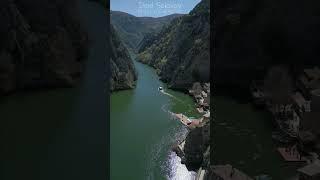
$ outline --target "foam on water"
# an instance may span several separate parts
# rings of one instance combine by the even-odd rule
[[[170,164],[171,170],[170,168],[170,173],[167,178],[170,180],[195,180],[196,176],[196,173],[188,170],[184,164],[181,164],[181,158],[176,155],[176,153],[172,152],[170,152],[168,162]]]

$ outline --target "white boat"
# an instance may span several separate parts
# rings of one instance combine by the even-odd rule
[[[160,91],[164,90],[163,89],[161,86],[157,89]]]

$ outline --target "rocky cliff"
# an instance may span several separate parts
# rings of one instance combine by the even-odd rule
[[[200,121],[198,125],[190,129],[190,130],[185,139],[183,148],[179,151],[176,151],[179,156],[181,157],[182,161],[186,166],[188,170],[196,171],[200,171],[204,170],[207,171],[210,165],[210,96],[210,83],[201,84],[198,82],[193,84],[192,88],[189,91],[190,95],[192,95],[198,107],[204,110],[204,114]]]
[[[183,16],[180,14],[174,14],[162,17],[155,18],[151,17],[137,17],[124,12],[116,11],[111,11],[110,16],[111,23],[114,27],[118,33],[125,46],[130,50],[136,52],[139,48],[139,44],[146,35],[154,34],[159,32],[163,26],[166,26],[169,22],[177,17]]]
[[[25,0],[2,0],[0,3],[0,19],[1,23],[0,28],[0,94],[7,93],[17,90],[32,88],[54,87],[69,86],[73,85],[80,76],[82,72],[83,61],[86,57],[87,49],[87,37],[86,33],[82,31],[77,19],[78,17],[74,9],[75,1],[51,0],[35,0],[31,1]]]
[[[114,28],[111,26],[110,46],[111,48],[110,64],[111,72],[110,83],[111,91],[118,90],[122,90],[127,89],[134,88],[137,77],[134,66],[133,62],[127,49],[122,43],[118,36],[118,35]]]
[[[320,30],[319,21],[320,17],[318,14],[320,2],[316,1],[311,1],[299,2],[286,0],[282,1],[272,0],[264,0],[260,1],[248,0],[232,1],[216,0],[214,5],[215,9],[215,39],[214,43],[215,51],[214,59],[215,61],[213,75],[216,88],[222,88],[235,89],[245,88],[248,92],[249,83],[258,76],[265,74],[270,67],[277,64],[284,64],[296,68],[310,65],[319,64],[320,53],[318,43],[320,39],[319,30]]]
[[[210,0],[202,0],[189,14],[175,19],[157,35],[150,38],[147,38],[145,43],[150,47],[142,46],[139,53],[138,60],[151,66],[156,68],[162,80],[168,83],[170,88],[181,90],[186,90],[191,87],[194,82],[209,82],[210,78],[210,51],[209,53],[210,45]]]
[[[195,171],[206,164],[209,159],[209,158],[205,159],[205,153],[209,147],[209,143],[208,134],[210,134],[209,130],[210,128],[210,123],[206,123],[201,126],[191,130],[188,134],[185,141],[184,151],[183,162],[189,170]]]

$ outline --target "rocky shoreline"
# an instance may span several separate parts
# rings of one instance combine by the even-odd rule
[[[192,127],[184,140],[173,147],[173,151],[181,158],[181,163],[186,165],[187,169],[190,171],[197,171],[197,180],[206,179],[209,174],[210,160],[210,83],[203,83],[195,82],[189,92],[189,93],[194,99],[197,105],[197,109],[202,109],[202,111],[198,112],[203,114],[203,117],[199,119],[197,125]]]
[[[190,94],[194,99],[197,104],[197,111],[204,116],[197,123],[193,125],[184,141],[174,148],[176,153],[181,157],[183,163],[187,166],[188,170],[197,171],[201,169],[198,173],[202,173],[201,177],[207,174],[206,169],[208,169],[210,162],[210,148],[209,144],[210,136],[210,83],[206,83],[210,81],[210,54],[209,50],[210,40],[210,0],[201,0],[190,12],[189,14],[171,19],[168,24],[152,34],[145,34],[141,41],[137,47],[137,60],[154,68],[159,76],[161,81],[167,84],[170,89],[181,91]],[[137,24],[135,18],[125,13],[113,12],[113,16],[112,20],[116,30],[120,27],[123,29],[129,28],[133,24]],[[132,43],[136,44],[130,37],[124,38],[128,34],[123,31],[119,31],[119,35],[127,47],[132,47]],[[140,30],[134,34],[143,32],[139,25],[131,29]],[[187,125],[193,122],[185,121]],[[129,19],[131,23],[124,23],[128,21]],[[130,33],[130,28],[126,30]],[[184,116],[180,115],[181,119]]]
[[[320,69],[317,67],[305,68],[301,68],[294,73],[288,66],[283,65],[281,66],[274,66],[269,69],[264,78],[253,82],[251,87],[251,91],[253,102],[257,107],[262,108],[271,113],[273,118],[272,121],[276,124],[277,130],[272,137],[278,144],[278,150],[284,160],[290,163],[293,158],[295,162],[299,161],[301,166],[308,167],[315,163],[319,162],[320,149],[319,130],[320,124],[318,123],[319,111],[319,107]],[[320,171],[320,167],[316,168]]]

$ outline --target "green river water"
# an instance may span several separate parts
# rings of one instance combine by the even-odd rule
[[[95,93],[87,88],[94,85],[90,81],[79,88],[73,89],[59,89],[47,91],[28,93],[20,93],[3,98],[0,102],[1,124],[2,137],[6,137],[4,143],[11,149],[1,148],[2,153],[6,153],[6,168],[12,167],[3,174],[10,176],[14,175],[18,177],[38,176],[42,179],[58,179],[64,176],[72,179],[79,173],[78,169],[87,167],[81,165],[86,154],[90,153],[88,163],[92,163],[92,158],[99,160],[92,164],[91,171],[97,170],[98,166],[103,167],[104,158],[99,155],[97,149],[105,149],[97,145],[104,139],[103,133],[99,142],[97,138],[101,123],[91,120],[96,107]],[[165,89],[173,98],[158,91],[158,86],[166,86],[159,81],[154,69],[140,63],[135,62],[139,78],[135,89],[112,93],[110,100],[110,170],[111,180],[121,180],[125,179],[140,180],[147,179],[153,180],[164,179],[185,180],[194,178],[195,173],[188,172],[185,166],[180,164],[180,160],[171,150],[171,146],[186,136],[187,130],[181,123],[170,118],[166,110],[183,113],[195,117],[199,116],[194,109],[194,103],[191,97],[185,94]],[[251,176],[262,174],[269,174],[276,180],[284,180],[294,172],[294,167],[284,163],[277,152],[271,138],[271,133],[273,129],[271,125],[271,117],[266,113],[255,109],[249,104],[241,104],[231,99],[223,97],[214,97],[214,112],[217,118],[213,123],[214,150],[213,159],[215,164],[230,164]],[[86,104],[86,110],[79,111],[77,107],[81,103]],[[17,168],[22,170],[20,174],[9,170]],[[86,74],[90,74],[95,72],[94,69]],[[77,179],[86,179],[85,175]],[[74,114],[78,114],[76,118],[72,118]],[[85,135],[88,142],[83,141]],[[90,110],[88,104],[93,104]],[[83,172],[91,170],[83,169]],[[40,175],[36,174],[41,171]]]
[[[169,115],[166,111],[168,110],[179,113],[185,113],[186,115],[195,117],[199,114],[195,113],[194,103],[191,97],[185,94],[169,90],[165,88],[165,92],[170,93],[173,97],[169,96],[158,91],[158,86],[166,86],[159,81],[155,70],[138,62],[134,62],[138,75],[138,81],[135,89],[112,93],[110,104],[111,109],[110,120],[111,135],[110,145],[111,149],[110,153],[111,161],[111,179],[116,180],[131,179],[135,180],[150,179],[180,179],[182,180],[193,179],[194,173],[188,172],[185,166],[180,164],[180,159],[171,151],[171,147],[179,140],[186,136],[187,130],[179,121],[171,119]]]
[[[157,87],[165,85],[160,82],[154,70],[146,65],[134,62],[139,75],[136,89],[112,93],[110,100],[110,127],[108,127],[106,108],[109,101],[107,94],[108,90],[105,86],[105,46],[106,38],[102,38],[105,27],[101,28],[101,22],[105,21],[106,17],[102,8],[95,4],[81,0],[84,23],[88,28],[92,46],[90,50],[83,81],[78,88],[68,89],[59,89],[26,93],[17,93],[0,99],[1,157],[0,179],[44,179],[48,180],[65,179],[99,179],[106,176],[107,165],[108,160],[106,154],[110,154],[110,170],[111,180],[159,180],[163,179],[184,180],[193,179],[194,173],[188,172],[185,166],[180,164],[180,159],[171,151],[171,147],[179,140],[185,137],[187,130],[180,122],[171,119],[166,110],[184,113],[189,116],[197,117],[192,98],[185,94],[165,89],[172,97],[159,92]],[[214,152],[214,164],[230,164],[250,175],[269,174],[276,180],[284,180],[287,176],[292,174],[292,168],[283,162],[277,153],[271,139],[272,130],[270,117],[263,112],[256,111],[251,105],[244,105],[227,98],[215,97],[213,114],[218,118],[213,122]],[[106,149],[105,145],[108,129],[110,129],[110,153]]]
[[[200,116],[195,111],[194,103],[190,96],[182,93],[169,90],[165,88],[165,91],[173,96],[173,98],[158,91],[158,86],[166,86],[158,78],[155,70],[138,62],[134,62],[138,75],[137,85],[135,89],[112,93],[110,104],[110,119],[111,137],[110,135],[111,179],[113,180],[132,179],[136,180],[143,179],[169,179],[180,180],[194,179],[195,173],[188,172],[185,166],[180,164],[180,159],[170,150],[173,144],[184,137],[188,131],[177,121],[172,119],[165,111],[168,110],[175,112],[182,113],[195,117]],[[293,175],[295,167],[285,163],[276,151],[276,147],[271,139],[272,127],[272,117],[266,112],[257,110],[250,104],[241,104],[231,98],[221,97],[214,97],[214,108],[213,112],[216,113],[216,119],[213,123],[214,127],[212,131],[214,140],[213,149],[213,164],[231,164],[252,177],[263,174],[269,175],[275,180],[284,180]]]

